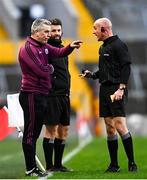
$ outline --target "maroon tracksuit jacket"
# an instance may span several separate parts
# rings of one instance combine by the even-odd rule
[[[42,44],[30,37],[28,37],[26,42],[24,46],[20,48],[19,57],[19,62],[21,67],[22,73],[22,78],[21,91],[28,92],[33,92],[45,94],[48,94],[49,90],[51,87],[51,75],[53,70],[52,66],[48,64],[50,58],[59,57],[61,57],[69,55],[73,50],[69,45],[64,48],[56,48],[50,45],[46,44]]]

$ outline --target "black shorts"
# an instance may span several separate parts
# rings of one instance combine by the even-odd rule
[[[119,84],[115,85],[101,85],[100,88],[100,97],[99,95],[100,101],[100,117],[125,117],[126,115],[125,110],[125,106],[127,102],[128,98],[128,93],[127,89],[124,90],[124,94],[122,99],[120,100],[119,100],[112,102],[110,96],[110,95],[114,94],[115,91],[119,88]]]
[[[46,116],[44,124],[49,125],[56,125],[60,124],[64,126],[66,126],[70,124],[70,101],[69,96],[50,96],[49,98],[48,96],[48,101],[47,116]]]

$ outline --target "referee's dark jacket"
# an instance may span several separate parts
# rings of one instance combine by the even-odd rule
[[[127,84],[128,82],[129,77],[131,69],[130,67],[131,63],[131,60],[130,55],[128,51],[128,49],[125,43],[121,41],[117,35],[110,37],[104,41],[103,45],[100,47],[99,54],[99,70],[93,73],[93,79],[95,79],[99,78],[99,82],[102,84],[118,84],[122,83],[123,84]]]
[[[52,76],[51,83],[52,81],[52,87],[49,92],[49,96],[69,96],[70,92],[70,74],[68,68],[68,56],[64,56],[66,57],[54,58],[50,60],[50,64],[52,64],[54,68],[54,72]],[[61,48],[64,46],[61,44],[59,44],[49,40],[48,43],[53,46],[56,47]]]

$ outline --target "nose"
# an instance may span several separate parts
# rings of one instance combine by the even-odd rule
[[[93,27],[93,34],[95,34],[95,29]]]
[[[50,38],[51,36],[51,32],[48,32],[47,36]]]
[[[96,34],[94,30],[93,31],[94,36]]]
[[[56,30],[55,35],[60,35],[60,33],[61,32],[57,31]]]

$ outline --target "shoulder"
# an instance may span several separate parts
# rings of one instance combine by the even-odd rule
[[[63,48],[65,46],[62,44],[58,47]]]
[[[22,57],[26,55],[32,56],[36,55],[35,56],[38,54],[39,48],[40,47],[36,46],[28,41],[26,41],[24,45],[20,48],[19,53],[19,55],[20,53]]]
[[[118,37],[117,36],[115,43],[118,45],[123,46],[127,46],[125,42]]]
[[[128,48],[125,42],[123,41],[119,38],[118,38],[115,40],[113,45],[116,50],[120,49],[123,50],[121,49],[125,50],[128,50]]]

